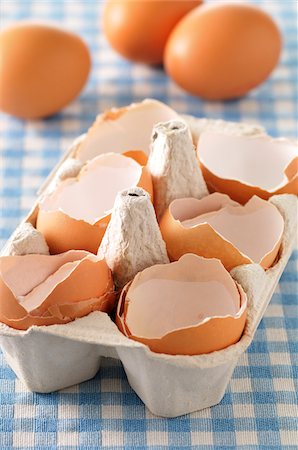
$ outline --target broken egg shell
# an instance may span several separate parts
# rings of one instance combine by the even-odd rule
[[[142,166],[146,166],[148,161],[148,157],[145,152],[144,152],[140,150],[131,150],[133,151],[128,151],[123,153],[124,156],[130,157],[133,159]]]
[[[76,183],[79,188],[79,182],[87,176],[90,169],[90,196],[93,192],[94,201],[97,208],[100,195],[107,195],[108,188],[115,189],[112,184],[105,184],[101,176],[91,179],[92,171],[96,170],[97,164],[99,168],[103,166],[108,170],[111,166],[119,164],[122,168],[126,166],[128,170],[126,175],[130,176],[129,172],[136,171],[135,177],[136,181],[132,186],[139,186],[145,189],[153,199],[153,190],[151,176],[146,167],[142,167],[134,161],[132,163],[132,158],[117,154],[103,154],[86,163],[76,178],[72,178],[62,181],[56,190],[43,198],[39,206],[39,210],[37,218],[36,227],[44,236],[50,249],[51,254],[56,254],[72,249],[81,249],[96,254],[111,217],[111,211],[113,207],[115,194],[107,208],[100,212],[94,208],[94,217],[91,221],[85,218],[74,217],[63,210],[59,204],[62,194],[73,187]],[[74,200],[77,204],[71,206],[76,209],[81,194],[76,193]],[[120,189],[132,187],[126,179]],[[58,198],[57,205],[52,206],[50,202],[54,201]],[[85,195],[80,200],[86,202]],[[97,186],[93,183],[99,183]],[[69,198],[67,202],[69,205]],[[88,213],[90,216],[90,209]]]
[[[275,206],[255,196],[248,201],[245,206],[240,205],[226,195],[218,193],[214,193],[200,200],[192,198],[174,200],[163,216],[160,222],[160,227],[163,238],[166,243],[168,254],[171,261],[177,260],[185,253],[193,253],[206,258],[218,258],[229,272],[232,268],[243,264],[258,263],[265,269],[269,268],[274,262],[278,254],[284,229],[284,220]],[[264,215],[266,207],[266,217]]]
[[[291,141],[274,139],[267,136],[248,137],[240,136],[230,136],[218,133],[202,132],[198,143],[197,152],[202,172],[210,192],[221,192],[244,205],[254,194],[267,201],[273,195],[288,193],[298,195],[298,165],[297,148]]]
[[[79,159],[84,162],[91,159],[100,154],[110,152],[122,153],[128,151],[141,149],[147,154],[149,154],[151,137],[153,126],[157,123],[172,120],[179,120],[179,116],[173,109],[161,102],[151,99],[145,99],[144,101],[119,108],[113,108],[98,116],[96,120],[89,130],[86,136],[77,148],[74,157]]]
[[[58,255],[40,255],[8,256],[0,258],[0,321],[13,328],[25,330],[34,325],[47,325],[67,323],[75,319],[86,315],[95,310],[109,312],[113,309],[115,301],[115,295],[111,272],[105,261],[88,252],[74,250]]]
[[[193,254],[187,254],[174,263],[153,266],[139,273],[132,282],[128,283],[123,290],[118,304],[116,323],[121,332],[129,338],[145,344],[154,352],[175,355],[194,355],[208,353],[222,349],[238,342],[243,332],[246,320],[247,298],[241,286],[232,279],[219,260],[215,259],[206,259]],[[128,324],[130,309],[134,301],[140,300],[145,297],[145,302]],[[192,282],[199,282],[194,296],[193,309],[188,304],[190,291]],[[180,302],[177,297],[177,287],[170,284],[179,282],[185,283],[185,290]],[[159,280],[164,281],[163,290],[153,285]],[[200,297],[200,291],[203,287],[208,294],[208,298]],[[225,294],[229,301],[225,306],[220,292]],[[151,323],[158,336],[154,336],[154,330],[149,338]],[[135,333],[134,327],[141,331],[143,325],[146,331]],[[151,282],[151,289],[147,286],[140,285]],[[211,289],[215,281],[217,289]],[[204,311],[208,311],[209,316],[205,316]],[[199,303],[195,309],[195,301]],[[210,282],[210,287],[205,288]],[[160,328],[160,333],[156,332]]]
[[[3,250],[1,252],[2,256],[14,255],[37,254],[41,254],[50,255],[49,248],[42,233],[38,232],[33,226],[30,222],[24,222],[19,225],[13,234],[12,234]]]

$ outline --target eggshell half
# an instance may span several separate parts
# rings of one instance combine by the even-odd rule
[[[166,105],[156,100],[151,99],[147,99],[139,103],[135,103],[121,108],[113,108],[98,116],[94,124],[90,129],[75,153],[75,157],[83,161],[89,160],[100,154],[109,152],[122,153],[133,150],[140,150],[149,155],[151,136],[153,127],[156,123],[161,122],[178,119],[180,116],[172,109]]]
[[[298,195],[298,155],[297,146],[292,141],[273,139],[267,136],[255,137],[234,136],[208,132],[202,132],[198,143],[197,152],[203,174],[209,190],[225,193],[235,200],[243,204],[247,202],[254,194],[266,200],[273,195],[288,193]]]
[[[24,330],[33,325],[49,325],[66,323],[76,318],[84,316],[95,310],[109,312],[114,308],[115,296],[111,272],[104,260],[84,251],[70,251],[59,255],[39,255],[35,254],[20,256],[8,256],[0,258],[0,321],[11,327]]]
[[[168,254],[171,260],[176,260],[184,254],[190,252],[208,258],[219,258],[228,271],[239,265],[253,263],[258,263],[265,269],[269,268],[274,262],[277,256],[280,246],[284,228],[284,221],[278,209],[270,203],[254,196],[243,206],[233,201],[226,195],[218,193],[214,193],[199,200],[193,198],[179,199],[173,201],[165,213],[160,223],[161,234],[166,243]]]
[[[111,217],[111,213],[117,193],[122,190],[137,186],[143,187],[152,197],[153,191],[151,177],[146,168],[141,166],[131,158],[118,154],[109,153],[99,156],[88,162],[82,169],[77,178],[69,178],[62,181],[55,191],[44,197],[39,206],[36,227],[44,236],[50,249],[51,254],[61,253],[71,249],[81,249],[96,253]]]
[[[225,269],[219,260],[213,259],[205,259],[192,254],[187,254],[174,263],[153,266],[144,270],[136,276],[131,284],[127,284],[121,295],[117,313],[117,324],[120,330],[129,338],[143,343],[155,352],[177,355],[193,355],[207,353],[225,348],[237,342],[242,335],[246,319],[247,298],[241,286],[236,283]]]

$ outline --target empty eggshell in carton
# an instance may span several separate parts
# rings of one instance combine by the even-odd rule
[[[121,288],[129,281],[140,271],[155,264],[163,264],[169,262],[165,244],[161,236],[154,210],[149,194],[141,188],[132,188],[118,193],[115,202],[111,218],[105,234],[98,250],[98,256],[104,258],[112,271],[114,280],[117,288]]]
[[[297,146],[292,141],[273,139],[267,136],[254,137],[232,136],[208,132],[204,132],[200,137],[197,150],[202,171],[209,190],[225,193],[235,200],[241,203],[247,202],[254,194],[266,200],[273,195],[286,193],[298,195],[298,155]]]
[[[95,310],[110,312],[114,305],[115,297],[111,271],[104,260],[84,251],[72,251],[57,255],[41,255],[35,254],[20,256],[4,256],[0,258],[0,321],[13,328],[24,330],[33,325],[43,325],[62,324],[86,315]]]
[[[81,249],[96,253],[110,219],[111,213],[116,195],[120,190],[138,185],[144,187],[152,196],[152,187],[151,178],[146,168],[141,166],[131,158],[118,154],[111,153],[98,156],[84,165],[77,177],[63,180],[54,191],[43,197],[40,203],[37,219],[36,228],[43,233],[52,253],[58,253],[72,249]]]
[[[158,124],[153,128],[151,149],[148,161],[148,169],[151,175],[152,179],[154,194],[154,204],[158,221],[172,200],[178,198],[191,196],[196,198],[200,198],[208,194],[207,188],[197,161],[189,129],[185,123],[180,121],[170,121]]]
[[[276,207],[270,203],[255,196],[253,197],[243,206],[232,200],[226,194],[214,193],[199,200],[193,198],[177,199],[172,202],[160,221],[160,227],[163,238],[166,243],[169,256],[172,261],[178,259],[184,254],[190,252],[208,258],[219,258],[228,271],[241,264],[258,263],[265,269],[269,268],[274,262],[279,250],[284,229],[284,219]]]
[[[146,166],[148,161],[148,157],[145,152],[144,152],[140,150],[133,150],[124,152],[123,151],[123,155],[129,157],[130,157],[136,161],[138,163],[143,166]]]
[[[168,106],[158,101],[150,99],[147,99],[139,103],[135,103],[121,108],[113,108],[100,115],[89,130],[85,138],[81,143],[75,153],[75,157],[83,161],[89,160],[102,153],[111,152],[122,153],[128,151],[140,150],[149,155],[150,140],[153,126],[157,123],[175,119],[179,119],[179,115]]]
[[[123,289],[118,307],[117,322],[119,327],[129,338],[143,343],[155,352],[176,355],[193,355],[213,352],[227,347],[235,343],[240,339],[245,325],[247,300],[246,296],[241,286],[236,284],[218,259],[205,259],[192,254],[187,254],[180,258],[178,262],[153,266],[141,272]]]
[[[42,392],[51,392],[93,378],[100,366],[101,356],[108,356],[122,360],[130,385],[153,414],[168,417],[175,417],[218,404],[222,398],[238,360],[243,354],[251,342],[256,328],[264,313],[292,251],[295,240],[297,227],[297,200],[295,196],[282,194],[271,198],[269,202],[275,205],[283,216],[285,225],[278,262],[265,272],[259,264],[250,264],[237,267],[230,272],[244,288],[248,299],[246,326],[239,342],[224,349],[207,354],[193,356],[181,355],[169,355],[154,353],[145,345],[124,336],[106,313],[97,311],[66,324],[43,326],[33,326],[25,331],[14,329],[0,322],[0,344],[7,361],[19,378],[31,391]],[[37,205],[36,203],[26,220],[35,225]],[[47,187],[56,174],[55,169],[48,178],[40,192],[44,196]],[[192,129],[201,129],[201,119],[192,118]],[[76,157],[78,147],[74,144],[68,153],[68,157]],[[246,125],[238,124],[239,134],[243,134]],[[229,127],[230,123],[223,124],[223,128]],[[94,154],[101,149],[94,149]],[[79,140],[85,140],[83,135]]]
[[[108,152],[133,152],[140,151],[149,155],[152,130],[155,125],[160,122],[166,122],[172,120],[185,121],[189,126],[195,146],[202,131],[210,130],[227,134],[244,135],[254,135],[265,134],[264,128],[260,126],[246,123],[239,123],[195,117],[187,115],[178,115],[175,111],[165,104],[153,99],[146,99],[141,102],[118,108],[113,108],[99,115],[96,120],[87,133],[79,138],[79,142],[74,147],[71,156],[84,162],[91,159],[100,154]],[[144,155],[142,155],[141,164],[144,165]]]

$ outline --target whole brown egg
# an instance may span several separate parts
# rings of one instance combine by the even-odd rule
[[[154,64],[162,63],[164,50],[168,37],[172,30],[182,17],[194,8],[201,4],[203,0],[149,0],[108,0],[105,6],[103,18],[103,26],[104,32],[111,46],[124,57],[133,61]]]
[[[49,116],[59,111],[77,96],[87,80],[90,68],[90,55],[87,47],[81,38],[76,35],[53,26],[28,22],[13,25],[0,32],[0,110],[20,118],[33,119]]]
[[[217,4],[204,5],[195,9],[179,22],[171,34],[167,43],[165,51],[165,67],[167,72],[177,84],[189,92],[206,99],[223,100],[242,96],[265,80],[277,64],[280,54],[282,42],[280,33],[275,23],[270,16],[258,8],[250,5],[240,4],[225,4],[224,1]]]

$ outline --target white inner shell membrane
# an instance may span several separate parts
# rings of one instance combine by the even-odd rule
[[[235,316],[239,310],[239,303],[235,305],[235,298],[224,284],[217,281],[186,281],[163,279],[152,279],[146,281],[135,287],[131,295],[129,294],[130,299],[126,319],[126,323],[131,332],[136,336],[148,338],[161,338],[166,334],[175,330],[197,325],[207,318],[217,316],[225,316],[230,315]]]
[[[275,190],[289,181],[283,171],[293,159],[297,156],[298,152],[294,145],[264,137],[248,137],[231,136],[207,132],[201,134],[198,145],[198,156],[204,166],[217,176],[224,179],[233,179],[238,180],[252,186],[256,186],[266,190]]]
[[[47,255],[30,255],[15,257],[5,257],[0,264],[0,273],[4,281],[22,306],[28,313],[41,305],[45,299],[49,296],[56,286],[67,278],[72,273],[85,257],[94,261],[94,256],[82,251],[69,251],[62,254],[49,256]]]
[[[85,221],[94,224],[101,218],[108,214],[112,210],[116,196],[119,191],[133,187],[137,185],[141,177],[142,171],[142,167],[132,159],[119,154],[106,154],[100,156],[89,162],[78,180],[74,179],[68,179],[52,194],[43,201],[42,206],[42,210],[51,211],[61,210],[66,214],[75,219]]]
[[[18,297],[18,299],[23,308],[28,312],[30,312],[39,307],[60,283],[69,277],[73,271],[77,268],[81,261],[77,261],[73,262],[69,262],[67,263],[52,274],[42,283],[38,285],[30,292],[26,296],[22,296]]]
[[[149,154],[152,130],[155,123],[179,119],[178,114],[166,105],[160,102],[153,100],[147,100],[130,106],[117,117],[113,119],[105,119],[101,122],[99,121],[85,138],[82,143],[78,153],[80,160],[85,161],[101,153],[101,149],[105,149],[105,152],[110,152],[121,153],[132,150],[141,150]]]
[[[58,255],[41,255],[33,254],[21,256],[11,256],[5,257],[0,260],[0,273],[5,283],[12,291],[14,295],[18,298],[25,296],[31,292],[37,286],[41,284],[54,273],[60,270],[63,265],[81,260],[88,255],[89,252],[72,250]]]
[[[284,223],[282,217],[275,207],[254,197],[249,203],[256,202],[256,208],[254,209],[241,206],[227,206],[218,211],[200,215],[200,216],[181,222],[184,228],[192,228],[203,223],[207,223],[211,225],[216,232],[220,234],[223,238],[230,242],[240,251],[254,262],[259,263],[265,255],[271,251],[282,235]]]

